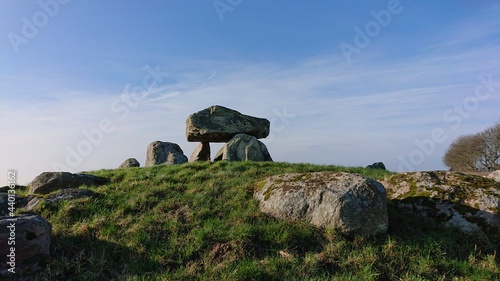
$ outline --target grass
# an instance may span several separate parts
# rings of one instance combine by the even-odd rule
[[[53,226],[52,260],[46,269],[35,276],[34,280],[496,280],[500,279],[498,244],[486,243],[475,237],[465,237],[453,229],[443,229],[398,213],[389,205],[390,228],[388,234],[369,238],[358,237],[348,239],[329,229],[318,229],[301,222],[288,223],[268,217],[259,211],[258,204],[252,197],[254,189],[263,177],[288,172],[346,171],[380,179],[391,173],[380,170],[319,165],[261,162],[219,162],[214,164],[204,163],[93,171],[92,174],[109,178],[111,182],[104,186],[88,188],[98,193],[99,197],[65,201],[55,204],[42,204],[33,211],[49,221]]]

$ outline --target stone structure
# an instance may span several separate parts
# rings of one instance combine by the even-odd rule
[[[216,155],[214,161],[224,160],[233,161],[272,161],[271,157],[265,145],[256,139],[268,137],[270,130],[270,123],[267,119],[244,115],[237,111],[224,107],[215,105],[190,115],[186,121],[186,137],[189,142],[202,142],[195,150],[190,158],[190,162],[199,161],[210,161],[210,142],[227,142]]]

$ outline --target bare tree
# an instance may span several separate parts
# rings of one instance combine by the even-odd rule
[[[453,141],[443,157],[444,164],[454,171],[480,171],[484,170],[491,171],[498,169],[500,166],[500,123],[489,128],[482,132],[476,134],[460,136],[454,141]]]
[[[493,171],[498,166],[500,159],[500,124],[496,124],[495,126],[491,127],[480,133],[480,141],[478,145],[481,152],[481,156],[479,159],[480,164],[482,168],[489,171]]]
[[[478,150],[473,149],[475,145],[479,141],[477,135],[465,135],[459,137],[453,141],[445,154],[443,158],[444,164],[450,168],[455,171],[477,171],[477,163],[479,159],[479,155]]]

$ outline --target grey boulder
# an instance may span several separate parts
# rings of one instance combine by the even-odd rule
[[[9,276],[13,281],[16,278],[25,278],[37,271],[44,268],[50,258],[51,226],[46,220],[39,216],[33,215],[21,215],[12,217],[0,217],[0,244],[3,247],[0,247],[0,276]],[[9,258],[11,247],[15,247],[15,275],[8,271],[11,266]],[[15,233],[15,246],[8,246],[9,238],[11,237],[11,233]]]
[[[229,161],[273,161],[268,151],[266,146],[256,138],[252,136],[243,134],[236,135],[227,143],[219,150],[214,159],[214,161],[228,160]]]
[[[135,167],[140,167],[140,163],[134,158],[129,158],[123,162],[118,168],[122,168]]]
[[[186,137],[189,142],[226,142],[238,134],[247,134],[259,138],[264,138],[268,136],[270,131],[270,124],[269,120],[263,118],[259,118],[242,114],[240,112],[221,106],[215,105],[190,115],[186,121]]]
[[[330,227],[348,236],[361,235],[367,236],[385,233],[388,227],[388,215],[386,201],[386,192],[384,186],[375,180],[354,174],[337,172],[318,172],[314,173],[294,174],[286,174],[269,177],[259,183],[253,197],[259,201],[261,211],[274,217],[288,221],[299,220],[304,220],[317,227]]]
[[[146,163],[145,166],[147,167],[155,165],[166,164],[170,165],[177,164],[181,164],[189,161],[178,144],[169,142],[155,141],[150,144],[147,149]]]
[[[47,194],[53,191],[61,189],[72,188],[77,188],[83,185],[88,186],[97,186],[106,184],[110,181],[105,178],[87,174],[74,174],[67,172],[44,172],[35,178],[30,184],[29,194]]]

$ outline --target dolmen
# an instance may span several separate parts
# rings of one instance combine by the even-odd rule
[[[186,137],[189,142],[201,142],[192,154],[189,160],[190,162],[201,161],[210,161],[210,142],[221,143],[226,143],[219,151],[214,158],[214,162],[223,160],[234,161],[273,161],[266,147],[259,139],[266,138],[270,132],[270,121],[266,119],[245,115],[235,110],[221,106],[215,105],[192,114],[186,119]]]

